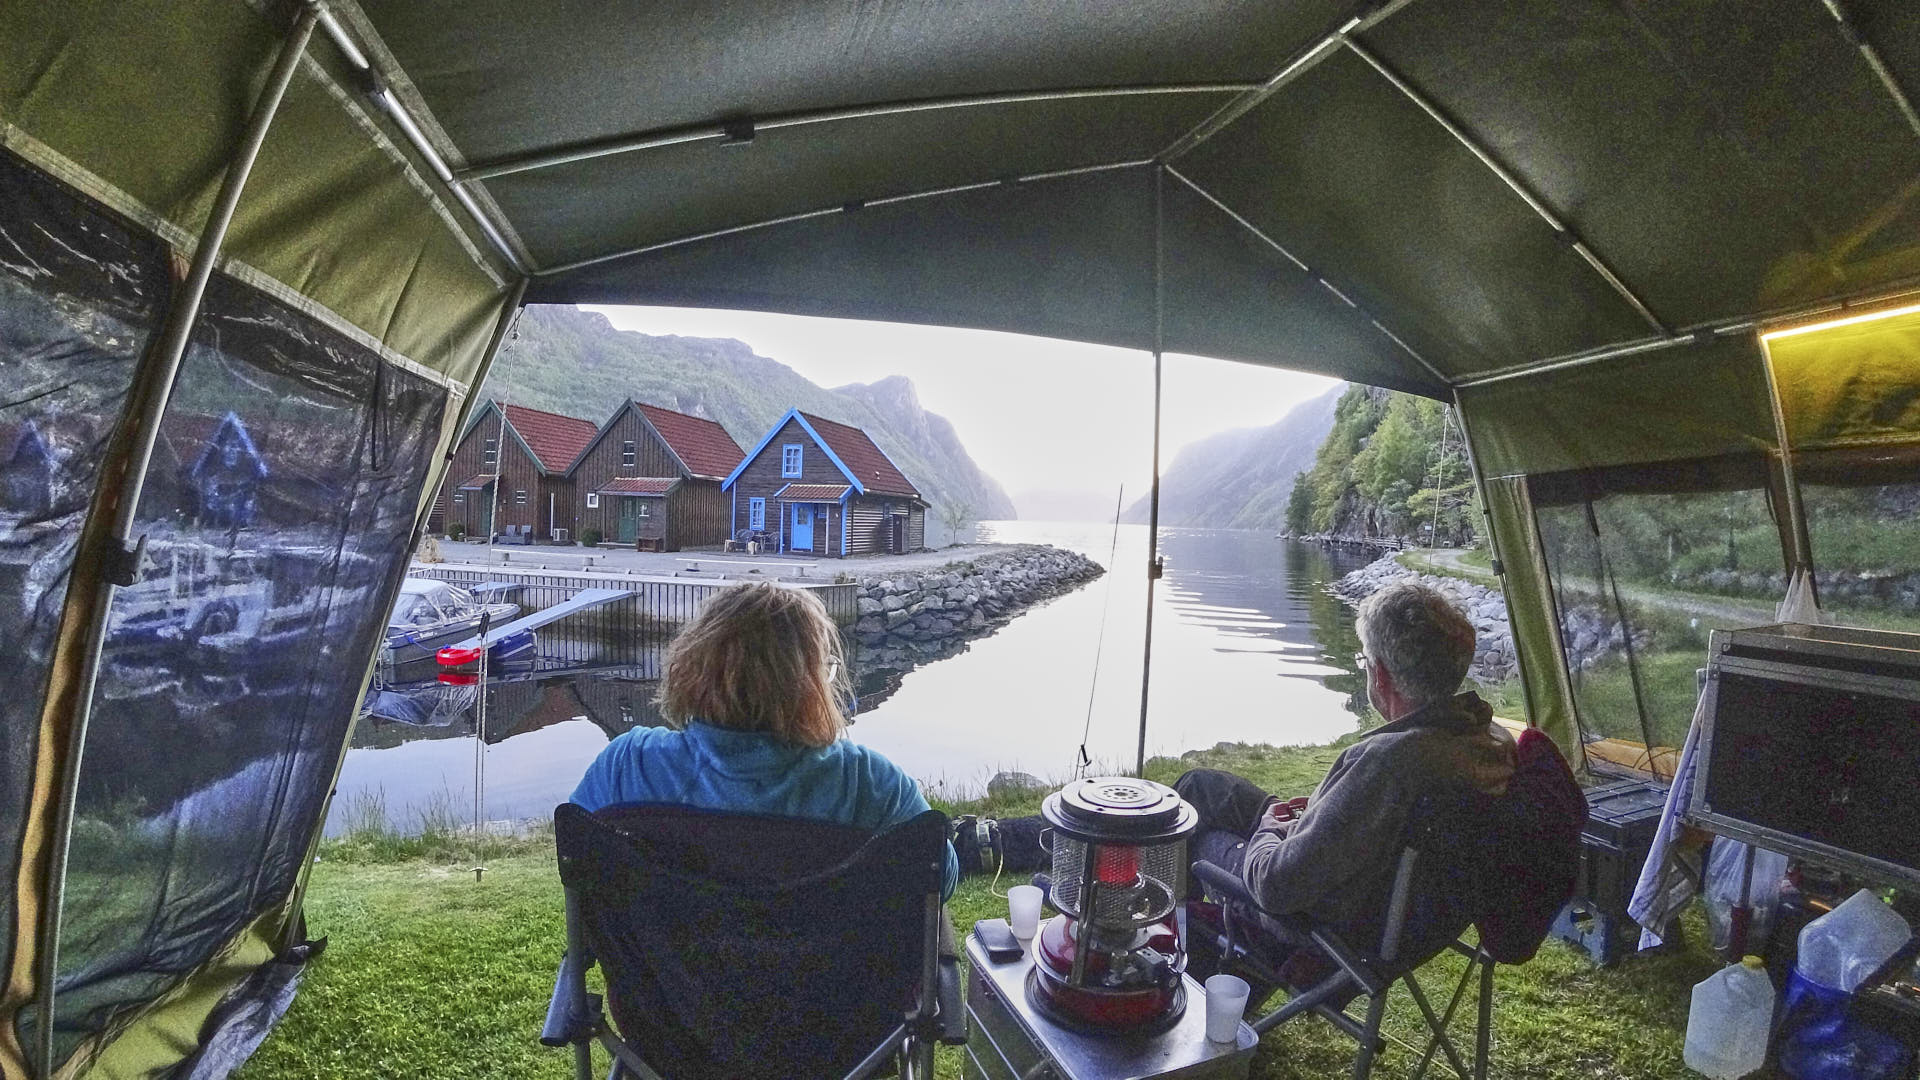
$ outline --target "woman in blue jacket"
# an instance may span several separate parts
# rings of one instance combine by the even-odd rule
[[[752,582],[733,586],[714,595],[668,647],[659,702],[671,728],[639,727],[616,737],[590,765],[571,799],[590,811],[625,803],[661,803],[834,822],[878,832],[930,809],[916,782],[881,754],[847,739],[845,704],[850,698],[840,636],[821,602],[808,591]],[[957,877],[957,859],[948,845],[944,894],[950,895]]]

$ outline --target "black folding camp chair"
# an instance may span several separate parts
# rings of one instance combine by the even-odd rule
[[[933,810],[880,834],[830,824],[657,805],[614,807],[593,814],[567,803],[554,812],[560,871],[565,890],[568,942],[541,1040],[549,1046],[574,1046],[577,1080],[591,1078],[591,1044],[597,1040],[613,1055],[615,1078],[869,1077],[895,1066],[910,1080],[931,1078],[934,1043],[966,1041],[956,957],[942,957],[942,882],[948,819]],[[597,963],[606,977],[606,1000],[587,992],[585,973]]]
[[[1237,873],[1207,861],[1196,862],[1192,869],[1220,910],[1219,925],[1202,929],[1208,953],[1217,950],[1218,969],[1247,979],[1255,1008],[1278,989],[1289,995],[1281,1005],[1250,1022],[1260,1035],[1309,1012],[1323,1018],[1360,1044],[1351,1076],[1365,1080],[1386,1043],[1380,1031],[1391,986],[1404,984],[1424,1019],[1430,1037],[1412,1077],[1424,1077],[1437,1048],[1462,1078],[1485,1079],[1490,1046],[1494,957],[1461,937],[1481,913],[1489,874],[1498,871],[1500,819],[1513,810],[1496,799],[1465,794],[1452,798],[1426,798],[1416,804],[1393,870],[1385,911],[1356,925],[1336,927],[1300,914],[1277,915],[1261,910]],[[1443,1011],[1436,1011],[1415,973],[1429,961],[1450,950],[1468,961]],[[1476,975],[1479,985],[1472,1065],[1468,1066],[1448,1032],[1456,1013]],[[1348,1005],[1362,996],[1368,1000],[1363,1019],[1349,1014]],[[1293,985],[1303,971],[1310,972],[1306,985]]]

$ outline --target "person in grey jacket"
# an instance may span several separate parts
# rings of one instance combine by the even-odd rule
[[[1475,692],[1458,692],[1476,651],[1473,627],[1442,594],[1420,585],[1401,584],[1378,591],[1360,604],[1357,623],[1369,700],[1387,721],[1344,750],[1300,812],[1245,779],[1218,770],[1191,770],[1174,786],[1202,815],[1195,855],[1238,872],[1262,908],[1273,914],[1303,913],[1339,927],[1359,928],[1376,924],[1386,902],[1407,821],[1419,797],[1455,788],[1502,796],[1515,768],[1515,742]]]

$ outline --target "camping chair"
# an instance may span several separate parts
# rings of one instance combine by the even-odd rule
[[[948,819],[933,810],[879,834],[832,824],[659,805],[614,806],[593,814],[567,803],[555,811],[556,840],[566,899],[567,943],[541,1042],[574,1047],[577,1080],[590,1080],[592,1041],[600,1041],[616,1059],[612,1074],[645,1080],[781,1075],[859,1078],[883,1074],[896,1061],[902,1077],[931,1078],[934,1042],[965,1043],[957,958],[942,956],[942,884]],[[605,975],[612,1028],[584,976],[597,963]]]
[[[1374,1059],[1386,1046],[1380,1031],[1390,988],[1397,982],[1406,985],[1431,1034],[1413,1077],[1423,1077],[1437,1048],[1462,1078],[1485,1080],[1490,1045],[1494,956],[1460,937],[1479,915],[1488,873],[1496,872],[1498,820],[1507,800],[1463,794],[1453,797],[1424,797],[1414,808],[1392,876],[1385,913],[1364,925],[1339,928],[1299,914],[1275,915],[1261,910],[1237,873],[1210,862],[1195,862],[1192,870],[1219,905],[1221,917],[1209,943],[1219,951],[1219,970],[1239,975],[1249,981],[1256,1006],[1277,989],[1288,989],[1288,1001],[1250,1023],[1259,1035],[1308,1012],[1322,1017],[1360,1044],[1351,1076],[1358,1080],[1370,1076]],[[1468,961],[1444,1011],[1437,1013],[1414,973],[1429,960],[1450,949]],[[1448,1032],[1468,986],[1478,976],[1479,992],[1472,1067],[1464,1061]],[[1316,972],[1309,986],[1292,987],[1288,977],[1304,966]],[[1368,999],[1364,1020],[1346,1012],[1347,1003],[1363,995]],[[1304,951],[1306,963],[1275,961]],[[1360,946],[1362,940],[1378,941],[1375,950]]]

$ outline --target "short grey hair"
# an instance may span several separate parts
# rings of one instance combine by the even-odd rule
[[[1418,707],[1449,698],[1458,692],[1475,656],[1475,629],[1459,609],[1440,592],[1422,585],[1403,583],[1384,588],[1367,597],[1357,608],[1357,630],[1368,659],[1385,667],[1399,693]]]

